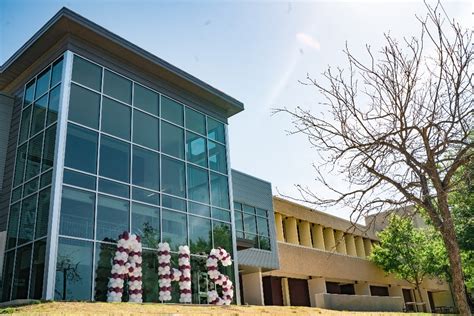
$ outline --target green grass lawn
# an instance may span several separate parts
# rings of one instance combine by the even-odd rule
[[[317,308],[303,307],[260,306],[239,306],[235,305],[227,306],[195,305],[162,304],[150,303],[139,304],[129,303],[78,302],[46,302],[44,303],[34,304],[16,307],[11,307],[0,309],[0,313],[20,315],[292,315],[296,314],[307,315],[319,315],[323,314],[336,315],[402,315],[401,313],[382,313],[372,312],[368,313],[332,311]],[[405,313],[403,315],[410,315]]]

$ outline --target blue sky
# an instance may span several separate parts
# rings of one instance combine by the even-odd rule
[[[383,33],[388,31],[399,38],[419,34],[419,26],[414,14],[424,14],[423,1],[311,1],[306,2],[238,1],[84,1],[0,0],[0,64],[2,64],[63,6],[67,7],[243,102],[247,110],[229,119],[230,145],[232,167],[272,182],[274,193],[296,196],[295,184],[307,185],[315,191],[324,193],[322,186],[314,181],[313,163],[318,164],[318,156],[303,136],[287,136],[287,130],[291,128],[291,121],[286,115],[271,116],[272,108],[285,106],[310,108],[316,113],[324,112],[325,108],[319,104],[321,97],[314,88],[302,85],[297,81],[305,79],[307,73],[318,79],[327,66],[344,66],[343,50],[346,41],[356,56],[364,57],[365,44],[369,44],[375,49],[383,46]],[[472,1],[444,1],[443,5],[450,16],[457,19],[466,27],[472,27]],[[347,218],[348,210],[333,208],[326,211]],[[335,175],[330,181],[342,189],[347,185]]]

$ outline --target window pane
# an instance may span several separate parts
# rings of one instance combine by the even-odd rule
[[[231,217],[230,212],[225,210],[214,208],[212,208],[212,218],[215,219],[229,222],[231,221]]]
[[[19,248],[16,253],[15,272],[13,279],[12,300],[19,299],[28,299],[28,292],[29,278],[31,263],[32,248],[32,244]]]
[[[160,240],[160,212],[159,208],[137,203],[132,203],[132,233],[139,235],[141,238],[143,246],[153,248],[157,248],[157,245]]]
[[[177,251],[179,246],[187,244],[186,219],[186,215],[179,213],[171,211],[166,210],[162,210],[162,226],[163,224],[162,233],[162,240],[169,243],[172,251]]]
[[[58,112],[60,99],[60,90],[61,86],[59,84],[57,87],[50,91],[49,98],[48,108],[47,125],[49,125],[54,122],[57,121]]]
[[[64,187],[63,190],[61,206],[60,227],[60,234],[63,235],[93,239],[94,221],[95,199],[95,194],[85,191]]]
[[[161,146],[162,152],[179,158],[184,159],[184,131],[180,128],[168,123],[161,121],[161,133],[162,131]]]
[[[132,183],[136,185],[155,190],[159,191],[159,154],[155,152],[147,150],[137,146],[133,146],[133,170],[132,172],[133,176]]]
[[[42,95],[49,89],[50,77],[51,72],[49,66],[47,70],[46,70],[38,76],[36,84],[35,99],[41,96]]]
[[[26,242],[33,240],[34,235],[35,213],[36,213],[37,193],[27,198],[22,201],[22,205],[20,223],[18,237],[18,246]]]
[[[207,168],[206,139],[194,133],[186,132],[186,152],[187,160],[191,162]]]
[[[257,222],[258,234],[261,235],[265,236],[269,236],[269,232],[268,221],[266,218],[258,217],[257,218]]]
[[[12,203],[13,203],[21,199],[22,197],[22,186],[20,186],[12,191],[11,202]]]
[[[102,68],[81,58],[77,56],[74,56],[72,78],[72,80],[79,83],[98,91],[101,91]]]
[[[23,105],[25,106],[31,104],[34,100],[35,81],[36,80],[32,80],[31,82],[27,84],[25,92],[24,102]]]
[[[19,142],[20,144],[27,140],[29,135],[29,131],[32,111],[33,106],[28,106],[30,107],[25,108],[22,113],[22,121],[21,119]]]
[[[28,159],[26,169],[25,177],[25,181],[26,181],[39,174],[40,170],[41,162],[41,153],[43,137],[43,132],[29,141],[28,154]]]
[[[40,185],[40,189],[41,189],[51,184],[52,180],[53,169],[41,175]]]
[[[130,140],[131,108],[118,102],[112,100],[108,98],[104,97],[102,107],[102,123],[101,127],[102,131],[127,140]]]
[[[99,191],[102,192],[126,198],[129,198],[130,194],[129,192],[130,190],[128,185],[125,185],[117,182],[99,178]]]
[[[198,217],[192,216],[188,216],[189,224],[189,241],[190,249],[191,253],[196,254],[200,253],[207,254],[212,249],[211,222],[209,219],[205,219]]]
[[[204,216],[209,217],[211,216],[210,211],[210,207],[202,204],[192,202],[188,202],[188,207],[189,213],[200,215]]]
[[[158,119],[144,113],[140,111],[134,110],[133,124],[133,141],[141,145],[157,150],[159,149],[159,123]]]
[[[56,133],[56,125],[53,125],[45,131],[44,145],[43,154],[42,167],[42,171],[46,171],[47,170],[53,166],[54,158],[55,147]]]
[[[70,120],[84,125],[93,128],[98,129],[99,123],[100,95],[89,90],[73,84],[71,86],[69,106],[69,111],[68,115]]]
[[[245,232],[248,233],[256,234],[257,233],[256,220],[254,215],[243,213],[244,227]]]
[[[168,157],[162,156],[162,185],[161,183],[162,192],[178,196],[185,197],[185,170],[184,163],[182,162]]]
[[[180,104],[175,101],[168,98],[164,96],[161,96],[161,116],[165,119],[181,126],[183,126],[183,105]]]
[[[50,205],[50,201],[51,189],[49,188],[44,190],[39,193],[38,203],[38,207],[36,219],[36,224],[35,239],[42,238],[40,237],[46,236],[48,228],[48,224]]]
[[[158,264],[158,259],[155,251],[147,250],[143,250],[142,254],[143,258],[142,270],[143,272],[143,288],[147,290],[143,294],[143,302],[159,302],[158,298],[159,292],[159,287]]]
[[[57,61],[56,61],[52,68],[51,84],[51,88],[52,87],[61,81],[62,76],[62,72],[63,60],[61,59]]]
[[[159,115],[159,95],[151,90],[148,89],[138,84],[134,84],[134,106],[153,114],[157,116]]]
[[[104,75],[104,93],[114,98],[129,104],[131,104],[132,86],[132,82],[129,80],[121,76],[107,70],[105,70]]]
[[[33,255],[31,276],[30,289],[30,297],[28,298],[35,299],[42,299],[43,281],[44,269],[45,265],[46,243],[46,239],[43,239],[34,243],[34,250]]]
[[[76,126],[72,124],[68,124],[65,158],[65,166],[91,173],[96,173],[97,169],[97,153],[98,133]]]
[[[229,209],[229,200],[228,181],[226,176],[219,175],[211,172],[211,203],[212,205],[224,208]]]
[[[259,208],[256,208],[256,214],[260,216],[267,217],[267,211]]]
[[[213,221],[213,226],[214,244],[214,248],[221,247],[223,248],[232,255],[233,254],[232,239],[231,227],[230,224],[227,224],[219,222]]]
[[[92,268],[92,261],[93,243],[79,240],[73,240],[65,238],[59,238],[58,254],[56,271],[55,292],[55,300],[90,300],[91,296]]]
[[[209,184],[208,171],[204,169],[188,165],[188,199],[189,199],[204,203],[209,204]]]
[[[111,263],[114,259],[115,253],[117,249],[117,246],[103,243],[96,243],[96,253],[95,258],[96,262],[94,274],[95,287],[94,292],[94,301],[107,301],[107,296],[109,279],[111,275]],[[125,292],[122,298],[125,302],[127,293]]]
[[[269,250],[270,252],[271,248],[270,243],[270,239],[268,237],[264,237],[260,236],[259,239],[259,248],[263,250]]]
[[[237,202],[234,202],[234,210],[242,210],[242,204]]]
[[[241,212],[235,211],[237,212],[234,212],[235,225],[235,229],[240,231],[244,231],[243,222],[243,214]]]
[[[130,146],[129,144],[101,134],[100,164],[99,173],[102,176],[129,183],[130,155]]]
[[[245,205],[244,203],[243,207],[243,211],[251,214],[255,214],[255,208],[251,206]]]
[[[31,127],[30,137],[37,133],[43,129],[44,129],[46,113],[48,105],[48,95],[45,95],[38,100],[34,103],[32,120]]]
[[[220,144],[210,141],[208,142],[209,150],[209,165],[211,169],[222,173],[227,174],[226,148],[226,147]]]
[[[103,196],[99,196],[97,212],[97,231],[96,240],[115,242],[118,240],[118,236],[125,231],[129,231],[129,202],[124,200]]]
[[[208,137],[213,140],[223,143],[225,143],[225,133],[224,124],[213,119],[209,117],[207,122],[208,124]]]
[[[10,212],[8,224],[7,240],[7,244],[6,248],[8,249],[12,248],[16,246],[17,237],[20,212],[20,207],[21,205],[22,204],[18,203],[13,205],[10,208]]]
[[[14,257],[15,251],[5,252],[3,271],[3,275],[7,275],[11,276],[13,275],[14,263],[15,255]],[[12,278],[10,277],[8,278],[4,277],[2,283],[2,288],[1,299],[3,302],[11,300],[10,299],[10,295],[12,284]]]
[[[96,179],[94,176],[90,176],[85,174],[69,170],[64,170],[63,181],[64,183],[80,187],[86,188],[91,190],[95,190],[96,186]]]
[[[163,195],[162,198],[162,206],[168,208],[174,209],[175,210],[179,210],[185,212],[186,212],[186,201],[182,199],[166,195]]]
[[[134,187],[132,189],[132,198],[135,200],[140,201],[151,204],[158,205],[160,204],[160,197],[159,193],[154,192]]]
[[[196,111],[189,108],[186,108],[186,128],[202,135],[206,134],[205,129],[206,131],[205,124],[205,116],[202,114]]]
[[[17,151],[17,154],[15,166],[14,187],[21,183],[23,182],[26,163],[27,151],[27,145],[25,142],[25,144],[19,147]]]
[[[32,193],[37,191],[38,189],[39,177],[36,177],[36,178],[30,181],[24,185],[24,196],[26,196]]]

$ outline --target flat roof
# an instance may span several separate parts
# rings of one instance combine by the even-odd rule
[[[186,90],[223,109],[228,118],[244,109],[243,103],[204,82],[197,78],[154,55],[67,8],[63,7],[37,32],[0,67],[0,90],[4,90],[6,86],[21,74],[36,60],[57,42],[68,35],[81,39],[116,55],[124,58],[130,63],[135,65],[174,84],[180,88]]]

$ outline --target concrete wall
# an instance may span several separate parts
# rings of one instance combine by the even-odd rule
[[[263,287],[262,276],[261,272],[251,273],[242,275],[242,284],[239,286],[243,286],[244,298],[241,298],[242,304],[257,305],[264,305],[264,300]]]
[[[352,295],[330,294],[315,294],[315,298],[317,307],[329,309],[340,310],[363,311],[376,311],[397,312],[402,312],[404,304],[402,297],[382,297],[362,295]]]

